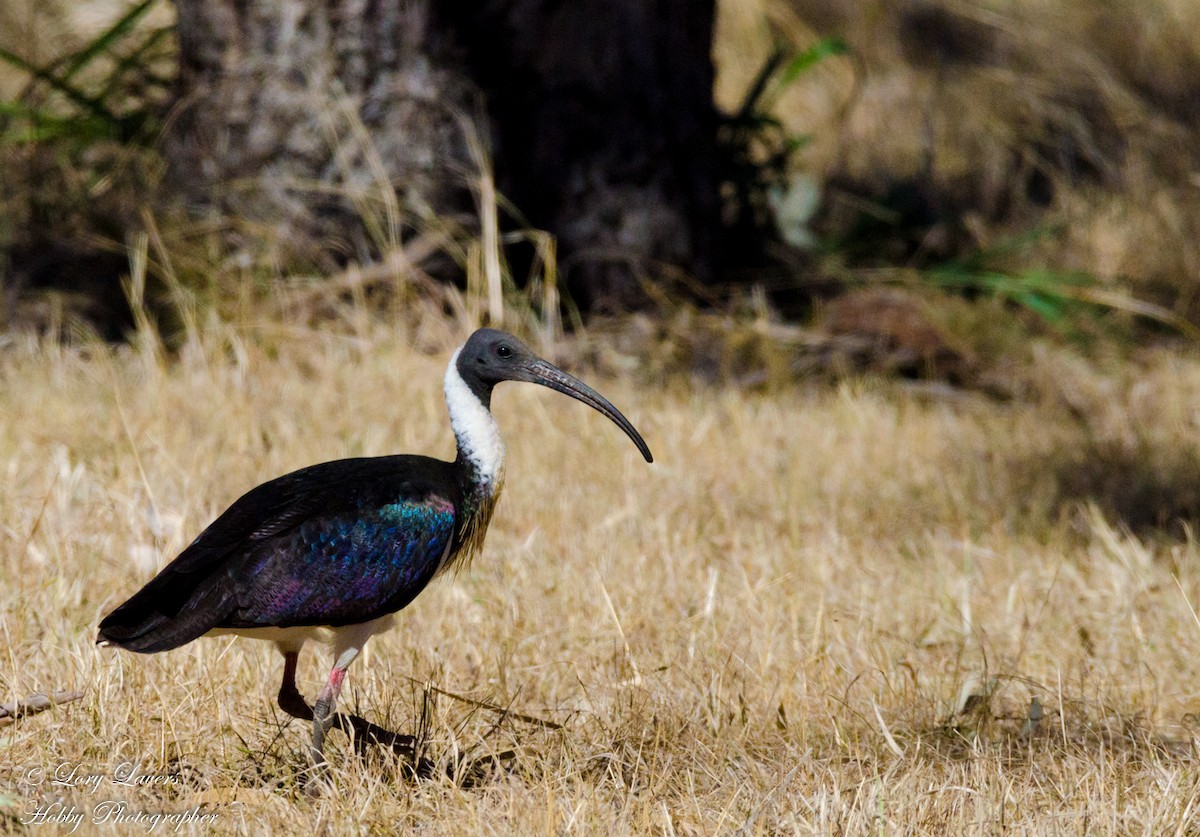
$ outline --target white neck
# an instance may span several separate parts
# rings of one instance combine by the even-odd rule
[[[505,448],[497,426],[490,412],[466,384],[456,368],[461,348],[451,358],[444,380],[444,389],[452,426],[460,452],[473,465],[481,485],[490,496],[496,492],[503,480]]]

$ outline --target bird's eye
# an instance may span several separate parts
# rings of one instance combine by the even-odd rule
[[[496,353],[498,357],[506,359],[512,356],[512,352],[511,348],[506,345],[501,345],[496,349]]]

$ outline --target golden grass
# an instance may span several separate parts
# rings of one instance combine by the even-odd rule
[[[1196,197],[1200,119],[1194,83],[1200,68],[1200,5],[1186,0],[1146,0],[1132,16],[1127,6],[1098,0],[931,0],[898,4],[888,0],[728,0],[718,4],[715,99],[726,111],[736,107],[775,41],[806,47],[825,34],[844,37],[852,53],[823,62],[780,96],[775,113],[792,132],[812,138],[796,164],[822,186],[826,211],[847,199],[843,192],[880,199],[895,184],[915,183],[946,223],[965,232],[954,253],[996,249],[1033,229],[1046,233],[1035,246],[1023,247],[1004,261],[1007,268],[1082,271],[1107,283],[1170,306],[1195,321],[1200,268],[1194,244],[1200,231]]]
[[[387,832],[411,826],[437,833],[997,833],[1192,833],[1197,826],[1200,547],[1152,529],[1136,538],[1113,521],[1158,524],[1153,507],[1198,520],[1200,360],[1161,353],[1105,366],[1040,346],[1005,389],[1018,395],[1009,405],[865,380],[797,388],[768,375],[764,394],[682,384],[664,364],[603,363],[626,375],[593,381],[644,430],[658,461],[647,467],[617,430],[578,404],[525,386],[500,389],[495,407],[510,447],[509,482],[482,558],[426,592],[351,672],[345,703],[378,723],[423,734],[426,756],[442,768],[466,757],[517,751],[504,770],[464,787],[446,778],[412,781],[388,758],[359,759],[335,732],[331,755],[336,793],[311,801],[299,791],[309,731],[273,708],[282,663],[269,645],[208,639],[168,654],[144,658],[92,646],[96,624],[242,492],[267,478],[325,458],[395,452],[452,453],[439,380],[455,335],[441,318],[386,328],[355,308],[349,330],[319,331],[259,320],[250,285],[211,307],[241,324],[212,323],[177,299],[187,344],[169,365],[144,328],[137,348],[54,344],[14,335],[0,346],[0,595],[4,607],[0,704],[54,689],[86,689],[85,699],[0,728],[0,822],[8,828],[55,799],[89,814],[102,799],[129,800],[128,811],[177,812],[203,804],[223,832]],[[996,74],[964,77],[940,92],[895,57],[894,72],[869,77],[853,114],[842,110],[852,78],[832,61],[788,101],[790,125],[816,133],[809,164],[911,174],[922,156],[920,117],[930,102],[985,104]],[[1053,211],[1086,214],[1051,262],[1112,277],[1187,279],[1189,216],[1152,171],[1121,195],[1063,192]],[[941,126],[950,176],[989,159],[984,187],[1004,180],[1007,150],[1030,139],[995,130],[1008,99]],[[794,37],[805,33],[781,3],[723,3],[721,96],[728,97],[733,55],[755,54],[762,30],[739,41],[729,14],[769,12]],[[562,724],[549,731],[422,688],[424,684]],[[28,771],[65,765],[101,784],[54,787]],[[135,789],[113,783],[127,763],[180,784]],[[301,689],[315,695],[329,662],[311,653],[302,663]],[[187,273],[188,262],[168,245],[152,252]],[[1048,119],[1058,115],[1050,95],[1030,106]]]
[[[345,704],[405,732],[426,724],[426,756],[444,768],[459,756],[517,751],[508,768],[466,788],[444,778],[409,781],[389,758],[357,759],[340,734],[332,734],[333,793],[312,801],[299,791],[309,731],[273,708],[282,662],[265,643],[208,639],[149,658],[93,646],[96,623],[245,489],[295,467],[340,456],[400,452],[452,453],[439,386],[450,335],[431,354],[412,351],[405,327],[370,325],[352,336],[261,325],[206,327],[169,367],[147,349],[55,345],[15,336],[0,351],[0,552],[3,610],[0,703],[59,688],[86,689],[86,698],[0,728],[0,814],[11,828],[31,809],[57,799],[88,814],[101,799],[128,799],[128,811],[178,812],[203,803],[223,833],[385,833],[418,826],[428,833],[999,833],[1192,833],[1197,824],[1196,713],[1200,712],[1200,550],[1192,540],[1135,539],[1086,506],[1055,506],[1052,454],[1082,438],[1069,415],[1096,407],[1096,428],[1154,415],[1157,448],[1194,437],[1200,361],[1160,356],[1109,374],[1055,354],[1035,368],[1026,402],[936,401],[873,381],[784,389],[768,395],[682,385],[639,387],[637,376],[593,381],[643,430],[657,458],[650,467],[604,419],[553,393],[509,384],[494,399],[510,450],[508,484],[483,555],[467,570],[428,589],[351,672]],[[423,683],[563,724],[561,731],[537,728],[441,695],[423,701]],[[67,765],[103,778],[99,790],[32,783],[27,768]],[[181,786],[129,788],[110,781],[131,760],[146,774],[177,776]],[[310,653],[301,665],[301,689],[313,696],[329,662]],[[1034,697],[1045,712],[1039,724],[1027,722]]]

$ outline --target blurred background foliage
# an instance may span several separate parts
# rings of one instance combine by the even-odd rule
[[[5,326],[63,333],[90,331],[118,340],[134,326],[130,288],[168,333],[182,327],[181,299],[228,318],[252,297],[276,300],[281,278],[287,286],[287,317],[333,318],[347,296],[402,310],[417,292],[445,309],[550,334],[587,322],[654,367],[753,385],[810,373],[870,370],[967,386],[1007,397],[1021,388],[1009,372],[1035,338],[1128,352],[1147,342],[1191,341],[1200,322],[1200,142],[1200,7],[1183,0],[1148,0],[1136,10],[1104,0],[724,0],[717,4],[713,47],[721,220],[721,272],[704,284],[670,270],[643,277],[647,292],[636,316],[589,316],[558,288],[553,241],[538,229],[429,223],[405,242],[385,242],[376,261],[305,270],[263,251],[231,248],[225,232],[239,220],[198,219],[159,199],[164,169],[157,138],[170,119],[178,60],[173,6],[165,0],[62,2],[0,1],[0,268]],[[452,263],[460,279],[443,288],[425,264],[436,256]],[[520,209],[494,194],[478,209],[520,221]],[[504,248],[532,242],[536,257],[511,264]],[[131,255],[142,248],[142,273],[131,269]],[[494,186],[483,172],[477,196]]]

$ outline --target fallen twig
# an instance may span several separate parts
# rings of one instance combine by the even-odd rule
[[[445,690],[428,684],[415,678],[407,677],[412,682],[418,684],[437,694],[489,711],[499,713],[506,718],[510,718],[521,722],[551,730],[563,730],[562,724],[513,711],[505,707],[486,701],[479,700]]]
[[[81,699],[84,695],[84,691],[68,690],[60,690],[50,694],[36,693],[20,701],[0,705],[0,726],[8,725],[23,717],[39,713],[59,704],[71,702]]]

